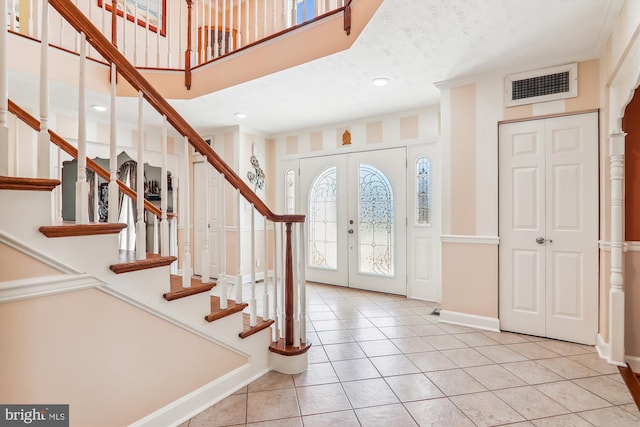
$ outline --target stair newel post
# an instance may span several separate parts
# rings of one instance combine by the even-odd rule
[[[263,298],[263,319],[265,320],[269,319],[269,304],[268,281],[268,259],[267,224],[267,220],[266,216],[263,216],[264,231],[263,234],[264,247],[263,256],[263,283],[264,287]]]
[[[190,149],[188,137],[184,135],[184,160],[183,162],[184,170],[181,181],[181,191],[183,223],[184,227],[183,232],[184,250],[183,257],[182,280],[183,289],[191,286],[191,265],[190,242],[191,227],[190,220],[190,184],[189,180],[190,170]]]
[[[88,186],[86,170],[86,73],[85,69],[86,65],[86,35],[81,32],[80,41],[79,89],[78,114],[78,166],[76,188],[76,223],[81,224],[89,224],[88,211]]]
[[[228,294],[228,290],[226,274],[226,252],[227,248],[226,227],[226,205],[225,182],[224,176],[221,172],[218,177],[219,181],[218,190],[218,207],[219,243],[219,271],[217,283],[220,288],[220,309],[227,309]]]
[[[255,236],[256,232],[255,227],[255,208],[252,202],[250,206],[251,212],[250,237],[251,245],[250,257],[251,269],[251,295],[249,303],[250,309],[250,326],[252,327],[257,324],[256,292],[256,247]]]
[[[299,223],[299,255],[298,259],[299,275],[299,298],[300,340],[302,344],[306,344],[306,277],[305,266],[306,262],[305,233],[305,222]]]
[[[292,347],[294,343],[294,287],[292,251],[292,223],[286,223],[286,230],[285,275],[284,292],[285,316],[285,323],[284,327],[285,331],[285,343],[287,347]]]
[[[117,76],[116,65],[112,63],[110,73],[111,73],[110,88],[110,144],[109,149],[110,155],[109,166],[110,174],[108,188],[108,223],[117,223],[119,214],[119,188],[117,182],[117,127],[116,94],[116,82]]]
[[[169,237],[168,208],[168,186],[167,163],[167,159],[168,155],[167,150],[167,127],[168,127],[166,115],[163,115],[163,120],[161,140],[162,161],[161,166],[161,207],[160,242],[160,250],[162,256],[169,256]]]
[[[6,0],[0,0],[0,175],[5,176],[9,176],[10,169],[8,115],[8,70],[7,47],[7,12],[7,4]]]
[[[204,284],[208,283],[210,279],[210,235],[209,231],[210,225],[209,221],[210,219],[210,206],[209,169],[205,169],[204,180],[204,220],[206,224],[203,239],[203,246],[201,259],[202,263],[201,283]]]
[[[240,191],[238,188],[236,191],[236,275],[235,298],[236,304],[241,304],[243,299],[242,292],[242,260],[241,241],[242,243],[241,228],[241,210],[242,200]]]
[[[185,52],[185,85],[189,91],[191,84],[191,72],[193,51],[192,50],[192,34],[193,30],[192,25],[192,11],[194,0],[186,0],[187,6],[187,44]]]
[[[142,260],[146,258],[146,231],[144,203],[145,197],[144,178],[144,130],[143,113],[144,99],[142,91],[138,91],[138,127],[137,156],[136,199],[137,218],[136,227],[136,260]]]
[[[41,178],[50,178],[50,168],[51,160],[50,149],[51,145],[48,130],[49,102],[48,67],[48,53],[49,49],[48,36],[48,11],[49,9],[48,0],[43,0],[41,28],[42,27],[41,35],[40,64],[40,129],[38,135],[37,174]]]

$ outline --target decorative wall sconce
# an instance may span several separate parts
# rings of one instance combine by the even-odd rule
[[[260,166],[259,162],[255,155],[251,155],[251,164],[255,171],[256,172],[250,171],[246,174],[248,178],[251,183],[254,184],[254,191],[257,191],[259,189],[264,190],[265,182],[265,176],[264,172]]]

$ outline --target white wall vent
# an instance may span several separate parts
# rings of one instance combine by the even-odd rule
[[[514,74],[505,77],[505,104],[507,107],[576,97],[578,94],[577,63],[573,63],[564,65]]]

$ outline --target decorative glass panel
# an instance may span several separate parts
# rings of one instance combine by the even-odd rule
[[[430,159],[425,157],[421,157],[417,159],[416,166],[416,186],[417,190],[416,205],[416,221],[418,225],[430,225],[430,218],[431,180]]]
[[[336,167],[330,167],[321,172],[314,180],[309,193],[309,213],[308,217],[309,231],[309,263],[310,267],[337,270],[337,171]]]
[[[360,223],[358,239],[359,251],[359,272],[387,276],[394,276],[394,209],[393,192],[390,182],[384,173],[373,166],[365,164],[359,164],[359,219]]]
[[[287,214],[296,214],[295,181],[295,172],[292,170],[287,170],[285,174],[285,210]]]

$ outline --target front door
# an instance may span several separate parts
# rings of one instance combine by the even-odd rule
[[[302,193],[300,210],[307,215],[307,280],[403,295],[407,294],[406,262],[406,148],[393,149],[302,159],[300,163],[300,177]]]
[[[598,231],[598,113],[589,113],[547,119],[505,124],[499,127],[500,161],[499,195],[500,199],[500,329],[588,344],[595,344],[597,329]]]

